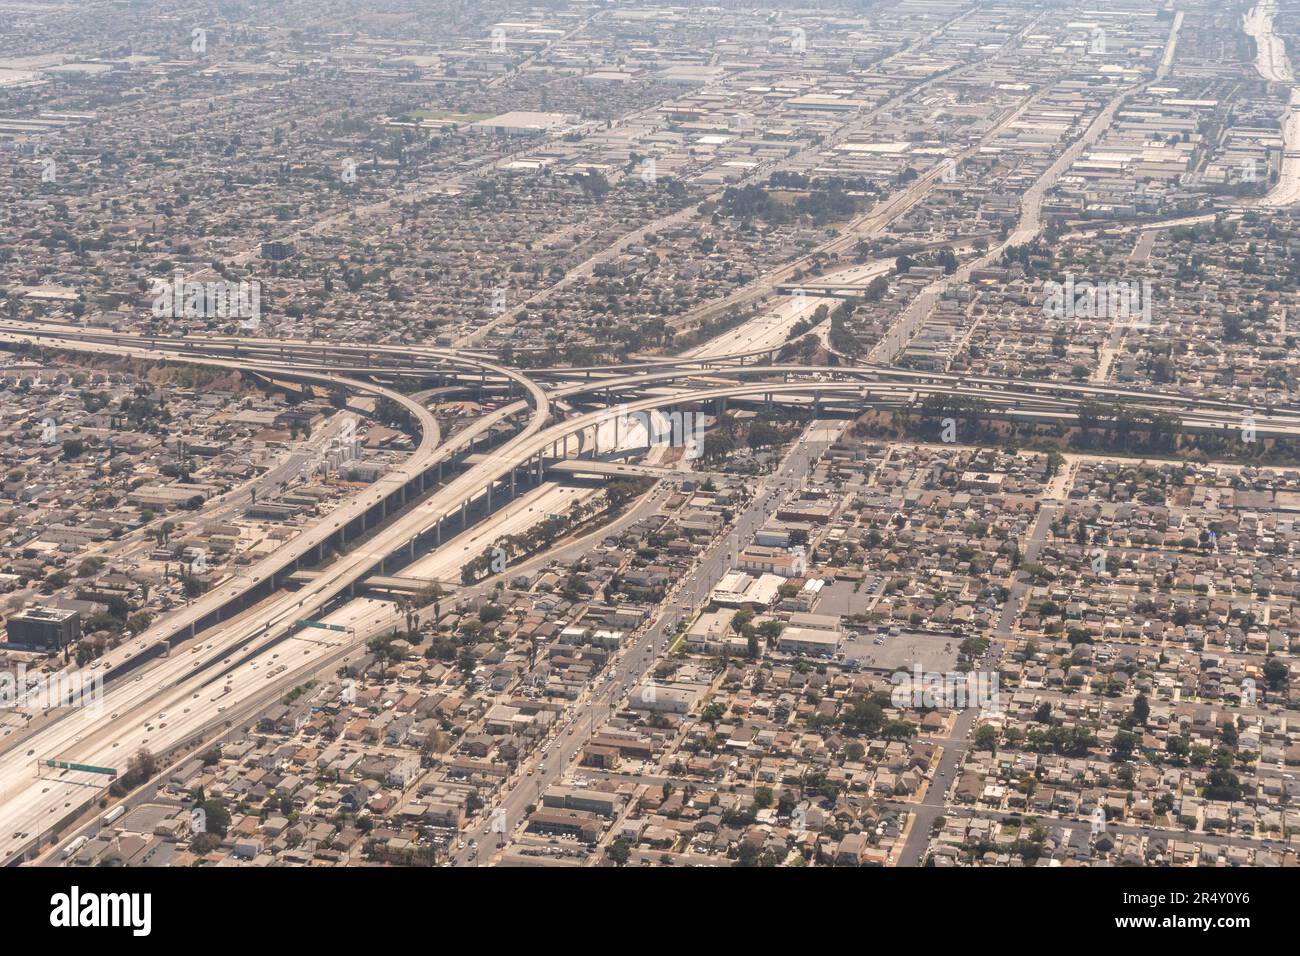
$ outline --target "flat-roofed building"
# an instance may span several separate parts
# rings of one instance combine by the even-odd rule
[[[604,791],[562,786],[552,786],[544,792],[542,802],[545,807],[578,810],[598,814],[604,817],[612,817],[622,806],[622,799],[619,795]]]
[[[9,644],[20,647],[50,651],[56,651],[80,639],[80,614],[76,610],[36,605],[25,609],[7,619],[6,630]]]
[[[575,119],[564,114],[532,111],[512,111],[491,118],[469,124],[469,129],[473,131],[498,135],[519,136],[544,136],[549,130],[571,124]]]
[[[553,833],[573,837],[589,843],[598,839],[603,827],[599,817],[595,814],[585,811],[544,807],[535,811],[529,818],[528,828],[534,832]]]
[[[778,648],[782,651],[789,653],[806,654],[812,656],[833,656],[839,649],[842,639],[841,632],[792,626],[788,626],[782,632],[778,640]]]

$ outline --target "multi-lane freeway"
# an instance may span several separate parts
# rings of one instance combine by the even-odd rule
[[[1180,416],[1185,429],[1238,428],[1249,409],[1239,404],[1081,383],[1030,382],[907,371],[885,365],[822,367],[765,364],[753,350],[727,354],[725,347],[693,356],[590,369],[551,369],[528,377],[474,353],[424,347],[341,346],[288,340],[148,338],[77,327],[0,322],[0,341],[238,368],[270,379],[341,387],[389,399],[406,409],[422,440],[411,458],[268,557],[141,635],[132,651],[138,655],[166,646],[172,655],[110,681],[101,713],[55,714],[40,726],[5,739],[0,757],[0,855],[21,852],[98,783],[74,771],[50,780],[34,777],[38,758],[120,766],[135,747],[165,752],[197,738],[266,694],[395,622],[396,612],[388,602],[337,602],[396,555],[407,564],[423,560],[432,578],[444,580],[460,559],[497,537],[545,515],[550,498],[497,509],[543,475],[545,462],[575,455],[625,454],[629,436],[609,435],[610,413],[627,414],[734,401],[794,403],[813,410],[836,404],[850,411],[869,403],[908,405],[933,394],[982,398],[1001,413],[1047,421],[1069,420],[1083,401],[1121,402]],[[430,410],[395,388],[373,379],[431,378],[522,394],[443,442]],[[580,703],[575,713],[589,720],[652,661],[654,643],[719,576],[727,558],[727,549],[714,550],[677,596],[678,603],[625,654],[612,682]],[[326,543],[343,553],[295,592],[279,591],[276,577],[309,561]],[[1300,434],[1300,414],[1290,408],[1252,413],[1258,434]],[[340,638],[294,633],[296,619],[319,617],[353,630]],[[513,428],[510,438],[486,450],[476,445],[501,428]],[[506,795],[506,810],[524,797],[525,788]],[[550,780],[563,760],[552,760],[550,772],[528,783]],[[470,523],[495,514],[495,521],[470,532]],[[565,747],[577,751],[577,732]],[[104,670],[120,671],[120,659]]]

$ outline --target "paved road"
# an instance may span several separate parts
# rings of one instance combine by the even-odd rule
[[[537,804],[546,787],[559,781],[573,764],[596,727],[614,711],[628,692],[636,693],[675,633],[678,623],[687,618],[732,565],[732,556],[778,510],[787,490],[802,482],[827,446],[844,426],[838,422],[813,422],[792,449],[777,471],[756,484],[754,497],[737,516],[731,532],[716,539],[682,581],[667,595],[662,612],[649,626],[635,633],[631,643],[612,661],[604,676],[576,702],[566,722],[557,728],[542,749],[526,759],[497,796],[461,838],[466,846],[453,849],[450,861],[456,865],[485,865],[491,863],[501,839],[500,828],[511,834],[524,822],[529,804]]]
[[[1014,624],[1019,615],[1025,595],[1032,583],[1032,577],[1022,569],[1016,572],[1010,587],[1010,595],[1004,604],[994,633],[997,638],[1006,638],[1012,635]],[[1043,503],[1027,538],[1021,557],[1021,565],[1035,561],[1045,542],[1052,523],[1059,509],[1059,504],[1053,501]]]
[[[946,796],[956,779],[969,747],[968,737],[980,710],[976,707],[966,707],[958,712],[950,735],[951,740],[944,743],[938,767],[930,781],[924,798],[920,804],[898,804],[912,813],[912,822],[902,851],[897,862],[898,866],[919,866],[928,843],[931,829],[937,817],[944,815]]]
[[[902,866],[920,866],[935,819],[944,814],[946,796],[958,777],[961,766],[970,747],[969,736],[981,709],[977,707],[969,706],[958,711],[954,726],[944,747],[936,774],[931,780],[925,797],[920,805],[907,805],[914,813],[914,818],[898,862]],[[1026,593],[1033,581],[1024,570],[1016,572],[994,631],[994,638],[1007,638],[1011,636]],[[1040,553],[1060,504],[1053,500],[1043,503],[1028,535],[1022,554],[1022,563],[1033,562]],[[985,667],[993,667],[997,654],[994,650],[984,660]]]
[[[959,267],[952,275],[943,277],[927,285],[893,324],[868,355],[867,362],[888,362],[902,351],[924,324],[938,299],[949,287],[966,283],[975,271],[998,262],[1005,249],[1028,244],[1042,231],[1041,211],[1045,195],[1082,154],[1109,128],[1115,113],[1132,90],[1127,89],[1115,95],[1091,123],[1080,138],[1063,152],[1039,177],[1023,196],[1017,226],[1006,239],[990,247],[985,254]],[[988,142],[1022,116],[1041,97],[1041,92],[1029,98],[1016,110],[1001,121],[981,139],[981,144]]]

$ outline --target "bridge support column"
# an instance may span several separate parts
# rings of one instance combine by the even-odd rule
[[[486,504],[488,513],[492,512],[493,496],[493,488],[494,482],[489,481],[486,487]]]
[[[515,495],[516,489],[516,469],[512,468],[510,472],[510,494],[512,498]]]
[[[466,499],[462,501],[461,510],[461,519],[462,529],[467,528],[467,510],[469,501]]]

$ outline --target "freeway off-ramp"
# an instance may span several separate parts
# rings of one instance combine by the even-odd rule
[[[364,347],[377,375],[398,367],[508,382],[529,397],[506,404],[438,446],[432,413],[396,390],[323,370],[328,353],[348,351],[321,344],[258,340],[197,344],[54,326],[0,323],[0,340],[154,359],[167,358],[245,370],[274,379],[308,381],[368,392],[404,405],[421,431],[422,442],[410,460],[289,543],[294,550],[276,554],[281,571],[331,539],[349,549],[296,593],[273,593],[271,566],[259,564],[145,633],[144,643],[170,642],[235,598],[261,587],[271,594],[247,610],[232,606],[234,616],[135,677],[109,685],[101,715],[70,714],[31,731],[0,756],[0,855],[22,850],[101,782],[70,771],[55,779],[34,780],[34,761],[44,757],[120,767],[136,746],[165,751],[221,723],[228,708],[244,705],[265,686],[275,686],[395,621],[391,605],[376,601],[373,610],[351,608],[342,624],[363,629],[361,634],[341,636],[323,632],[287,637],[297,619],[324,615],[335,599],[421,537],[435,532],[472,502],[518,490],[516,476],[559,456],[575,435],[578,447],[599,452],[594,436],[611,415],[609,407],[574,413],[550,425],[558,403],[608,392],[609,402],[622,395],[619,413],[649,412],[690,402],[748,399],[807,402],[817,396],[859,402],[867,395],[893,401],[930,393],[986,397],[1046,415],[1069,416],[1080,400],[1125,401],[1164,411],[1182,409],[1185,425],[1218,428],[1237,426],[1245,410],[1228,402],[1193,402],[1182,396],[1132,392],[1095,385],[1034,383],[911,372],[888,368],[776,366],[747,363],[747,356],[707,356],[596,370],[550,371],[558,381],[548,390],[523,375],[482,358],[437,349]],[[494,427],[522,415],[528,416],[515,435],[420,500],[391,516],[385,494],[398,506],[431,467],[467,450]],[[1256,416],[1258,433],[1300,434],[1300,417],[1291,411]],[[799,381],[745,381],[732,385],[697,380],[707,364],[731,379],[800,377]],[[349,524],[385,520],[363,541],[341,539]]]
[[[225,706],[203,695],[200,686],[233,655],[248,656],[283,640],[299,618],[313,616],[376,567],[453,508],[438,509],[441,502],[455,497],[458,503],[476,491],[478,479],[472,468],[332,562],[323,574],[297,593],[281,593],[222,624],[217,634],[149,669],[147,685],[141,673],[134,679],[109,685],[102,708],[73,712],[15,740],[0,758],[0,855],[7,856],[24,847],[76,801],[78,791],[101,782],[85,774],[67,773],[58,781],[32,780],[35,759],[56,758],[94,764],[122,765],[131,751],[97,746],[106,740],[107,726],[114,723],[114,735],[134,743],[131,733],[115,730],[127,716],[179,709],[189,720],[172,717],[171,726],[135,735],[138,740],[160,750],[192,735],[190,725],[218,719]],[[154,645],[170,644],[200,623],[267,587],[274,575],[347,530],[348,523],[365,521],[367,512],[421,480],[429,468],[512,414],[510,407],[480,420],[447,444],[436,448],[426,439],[407,462],[303,532],[287,546],[150,629],[137,639],[134,653],[145,656]],[[424,436],[436,434],[431,413],[390,389],[336,377],[314,376],[328,383],[375,394],[407,406]],[[533,416],[512,442],[523,440],[539,429],[549,415],[549,401],[535,388]],[[207,358],[205,364],[239,368],[292,378],[293,371],[245,362]],[[135,357],[159,357],[153,349],[141,346],[99,344],[95,350]]]

